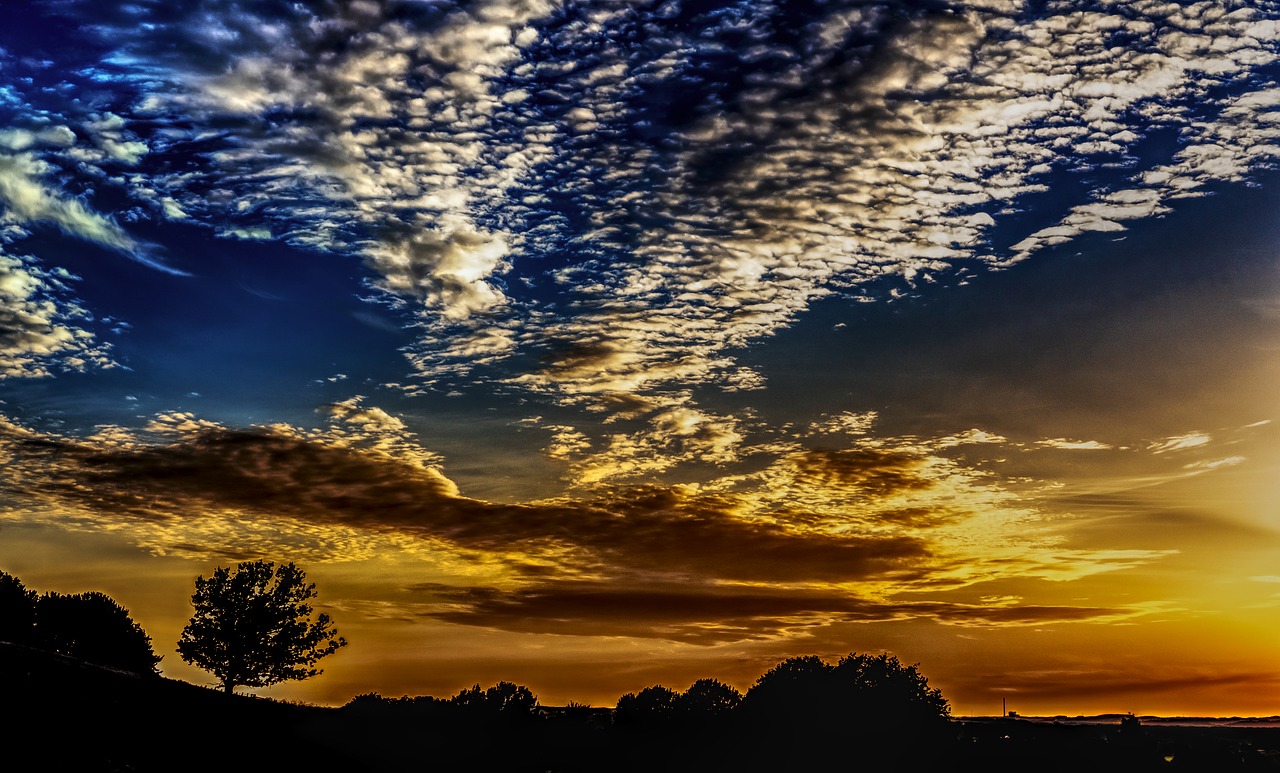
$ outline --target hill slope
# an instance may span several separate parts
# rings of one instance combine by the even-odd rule
[[[342,755],[322,744],[324,720],[338,710],[294,705],[245,696],[229,696],[216,691],[157,676],[142,676],[100,667],[46,652],[0,641],[0,722],[6,742],[0,769],[11,771],[207,771],[220,770],[305,769],[318,751],[324,750],[323,760],[348,770]]]

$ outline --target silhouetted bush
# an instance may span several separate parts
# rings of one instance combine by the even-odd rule
[[[35,605],[35,646],[92,663],[141,674],[157,674],[161,657],[154,654],[150,638],[137,623],[132,620],[126,610],[107,595],[96,591],[73,595],[46,593],[38,598]]]
[[[28,645],[33,643],[35,634],[35,622],[37,595],[34,591],[28,590],[19,579],[0,570],[0,641]]]

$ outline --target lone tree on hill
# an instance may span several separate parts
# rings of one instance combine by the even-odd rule
[[[224,692],[231,693],[236,686],[261,687],[289,680],[302,680],[322,673],[314,664],[348,643],[338,633],[328,615],[320,612],[313,621],[310,600],[317,596],[314,584],[305,583],[305,573],[291,562],[278,566],[269,561],[241,562],[234,571],[220,566],[209,579],[197,577],[192,602],[196,612],[182,632],[177,650],[183,660],[211,672],[220,681]]]

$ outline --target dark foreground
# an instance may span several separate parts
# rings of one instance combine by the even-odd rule
[[[605,771],[902,771],[957,770],[1020,771],[1280,771],[1280,727],[1173,726],[1151,721],[1122,727],[1118,718],[1087,722],[1004,719],[956,719],[937,730],[866,733],[842,723],[644,727],[612,724],[608,712],[581,708],[547,712],[520,720],[462,720],[384,705],[320,708],[224,694],[173,680],[133,676],[10,645],[0,644],[0,770],[19,771],[369,771],[436,770],[582,773]]]

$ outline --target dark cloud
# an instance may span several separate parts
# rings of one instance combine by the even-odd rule
[[[954,678],[958,690],[968,685],[985,691],[998,684],[1001,692],[1025,698],[1047,698],[1051,699],[1112,697],[1120,695],[1144,695],[1181,692],[1219,687],[1262,689],[1273,690],[1280,682],[1280,674],[1249,672],[1220,673],[1205,671],[1184,670],[1174,675],[1145,674],[1134,670],[1078,670],[1064,669],[1060,671],[982,673]]]
[[[922,458],[902,452],[874,449],[852,449],[848,450],[810,450],[799,454],[796,459],[797,477],[800,482],[836,489],[847,488],[863,492],[869,496],[885,496],[906,491],[925,488],[932,484],[931,480],[920,473]]]
[[[370,451],[332,445],[271,430],[204,429],[165,444],[106,447],[9,430],[0,440],[11,459],[1,479],[15,496],[90,509],[104,517],[181,522],[228,510],[261,518],[401,533],[495,554],[546,555],[569,549],[569,569],[660,576],[791,582],[860,580],[908,571],[928,558],[927,546],[918,538],[890,535],[838,535],[802,532],[774,523],[731,516],[736,499],[686,494],[660,486],[620,488],[592,501],[520,505],[485,502],[456,495],[451,483],[434,469]]]
[[[699,645],[779,635],[790,630],[840,622],[864,622],[932,618],[948,624],[1020,625],[1089,620],[1118,614],[1116,609],[1092,607],[1035,606],[983,607],[937,602],[889,602],[869,600],[841,590],[808,588],[799,589],[692,585],[657,585],[635,586],[570,581],[537,585],[507,593],[491,588],[460,588],[435,584],[413,586],[409,590],[427,597],[431,607],[424,615],[450,622],[524,632],[619,635],[680,640]]]

